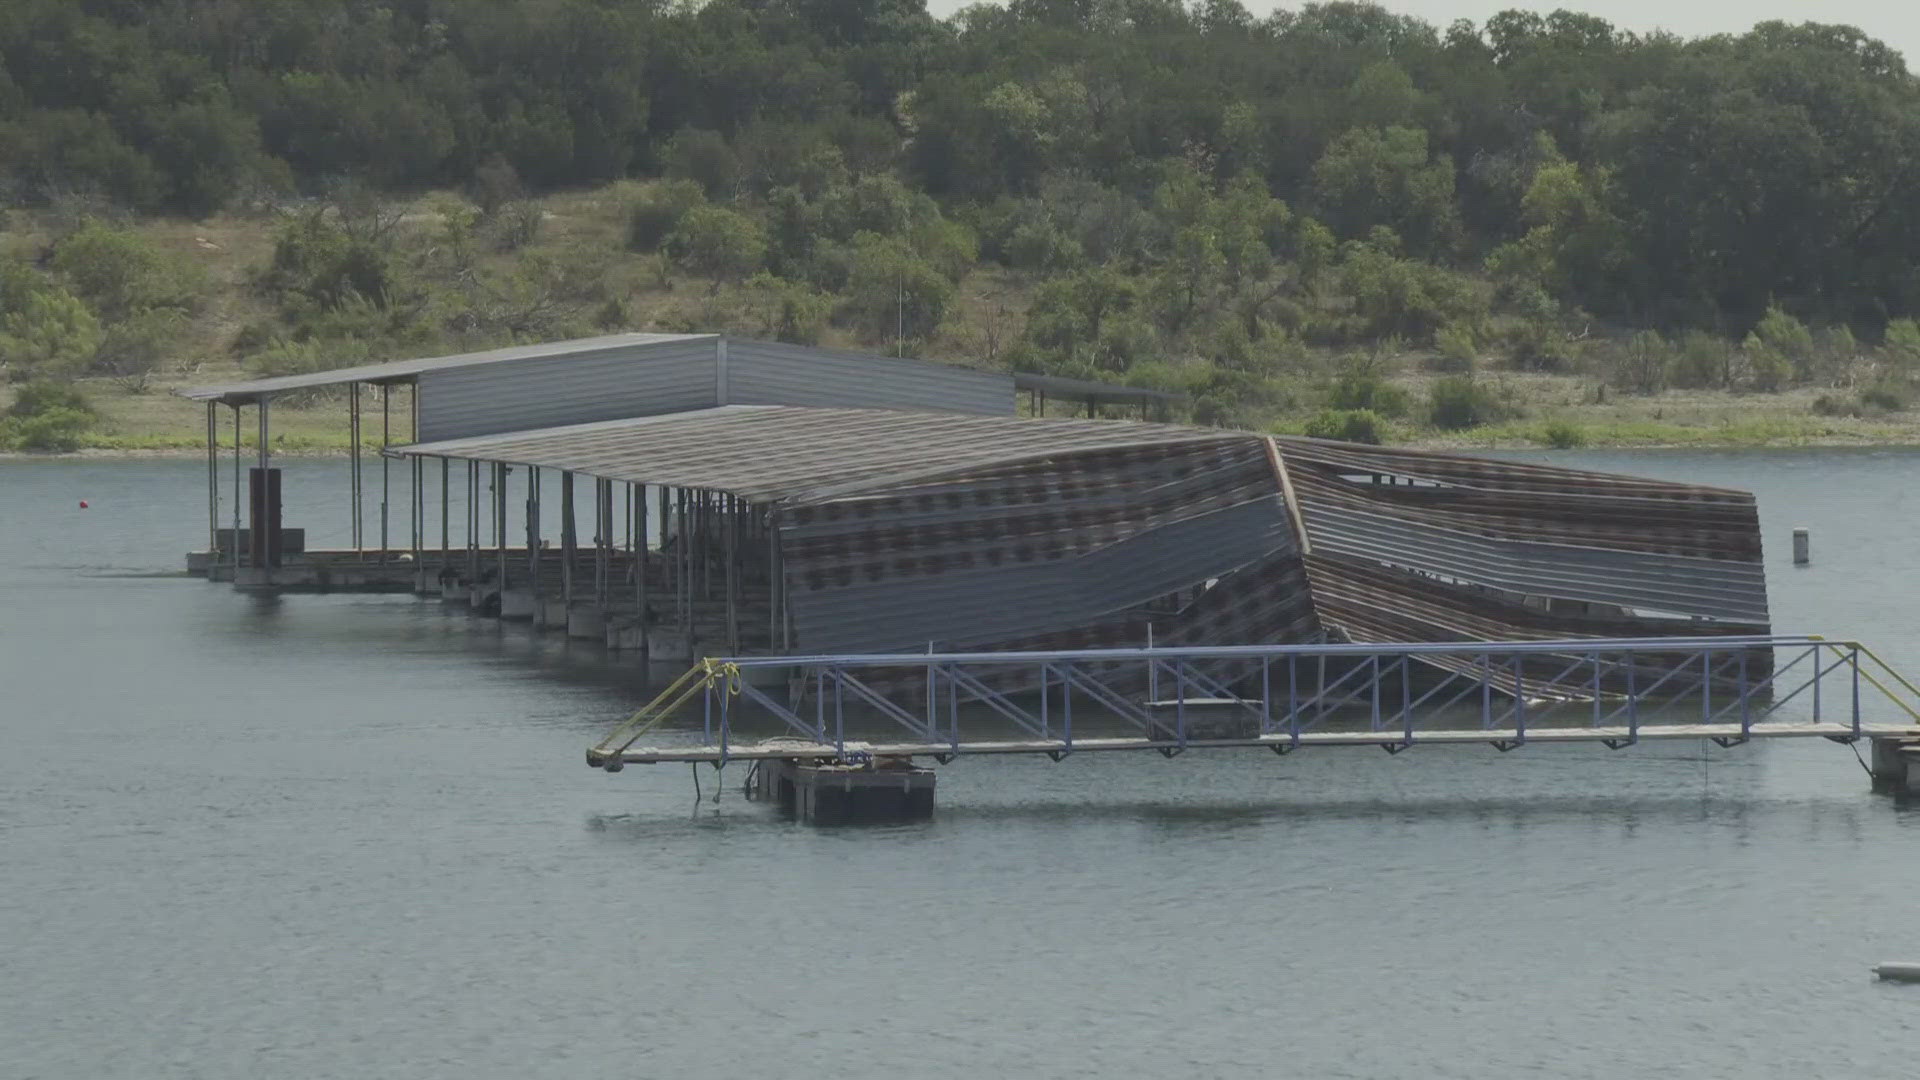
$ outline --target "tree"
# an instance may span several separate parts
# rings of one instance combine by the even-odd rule
[[[17,387],[13,403],[0,419],[0,445],[30,451],[70,452],[79,448],[86,431],[96,419],[95,410],[84,394],[70,384],[52,381],[33,381]]]
[[[1443,255],[1455,242],[1458,226],[1454,204],[1454,170],[1449,158],[1429,156],[1427,133],[1414,127],[1354,128],[1337,139],[1313,167],[1317,205],[1337,232],[1350,238],[1361,236],[1376,226],[1386,226],[1405,239],[1414,251],[1429,255]]]
[[[954,289],[947,277],[898,240],[865,232],[855,237],[843,309],[865,341],[874,344],[893,342],[903,349],[906,342],[922,342],[930,338],[942,321]]]
[[[79,298],[24,266],[0,263],[0,367],[14,377],[69,378],[79,373],[100,343],[101,329],[95,316]]]
[[[58,242],[54,247],[53,266],[98,315],[110,322],[124,319],[156,307],[183,309],[190,307],[204,286],[199,267],[162,255],[147,238],[131,230],[114,228],[95,220]]]
[[[1806,325],[1776,305],[1771,305],[1746,339],[1743,348],[1748,360],[1756,389],[1769,392],[1780,390],[1797,376],[1803,377],[1810,373],[1814,359],[1814,338]]]
[[[686,211],[667,238],[666,250],[675,263],[695,274],[713,279],[713,292],[724,282],[739,282],[763,266],[768,251],[765,231],[756,220],[742,213],[715,206],[700,206]]]

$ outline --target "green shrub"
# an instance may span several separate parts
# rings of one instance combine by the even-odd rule
[[[1896,375],[1909,376],[1920,372],[1920,322],[1909,318],[1892,320],[1886,327],[1881,353],[1882,361]]]
[[[767,253],[767,240],[764,230],[756,220],[744,214],[715,206],[702,206],[687,210],[667,237],[666,246],[669,259],[690,272],[711,279],[716,289],[722,281],[741,281],[762,267]]]
[[[1452,376],[1436,380],[1430,391],[1429,420],[1436,427],[1446,430],[1462,430],[1506,419],[1513,413],[1492,390],[1468,376]]]
[[[204,272],[196,265],[163,253],[145,236],[130,230],[113,228],[95,220],[60,241],[53,250],[52,265],[99,316],[110,321],[123,319],[148,309],[158,307],[190,308],[205,288]]]
[[[1644,394],[1655,394],[1666,388],[1673,365],[1673,348],[1658,331],[1642,331],[1632,336],[1612,359],[1612,374],[1616,385],[1634,392]]]
[[[1438,354],[1432,365],[1433,369],[1445,373],[1467,373],[1474,370],[1479,352],[1478,336],[1471,325],[1456,323],[1441,328],[1435,335],[1435,347]]]
[[[1401,417],[1410,410],[1410,398],[1406,391],[1389,383],[1379,376],[1367,373],[1349,373],[1338,378],[1328,393],[1328,407],[1334,411],[1367,411],[1383,417]]]
[[[15,399],[0,427],[0,443],[16,449],[36,451],[70,451],[80,448],[81,438],[94,421],[95,413],[85,395],[75,386],[46,380],[24,383],[16,390]]]
[[[1378,414],[1368,409],[1329,409],[1321,412],[1308,421],[1304,432],[1310,437],[1378,445],[1384,441],[1385,420]]]
[[[84,301],[22,263],[0,260],[0,368],[15,379],[78,375],[101,341],[101,326]]]
[[[1860,404],[1866,408],[1894,412],[1903,411],[1911,405],[1913,400],[1913,391],[1902,383],[1890,380],[1883,380],[1861,390],[1859,396]]]
[[[84,393],[75,385],[49,380],[36,380],[22,384],[16,389],[14,401],[6,414],[15,418],[29,418],[61,410],[66,410],[90,417],[94,415],[94,410]]]
[[[1811,378],[1816,361],[1816,345],[1812,332],[1799,320],[1775,305],[1770,307],[1745,341],[1745,349],[1750,359],[1756,388],[1768,392],[1776,391],[1795,378],[1804,380]]]
[[[1734,353],[1731,343],[1702,331],[1690,331],[1682,337],[1676,355],[1672,358],[1670,374],[1672,385],[1688,389],[1699,389],[1729,386],[1732,381],[1732,362]]]
[[[1830,394],[1820,394],[1811,404],[1810,409],[1816,415],[1826,417],[1853,417],[1859,415],[1859,408],[1852,403]]]
[[[0,425],[0,436],[8,444],[20,450],[55,452],[69,452],[79,449],[82,444],[82,437],[93,422],[91,414],[68,408],[56,408],[28,417],[11,417]]]
[[[668,180],[655,185],[633,205],[629,214],[628,244],[633,250],[647,252],[655,251],[674,230],[688,211],[707,202],[700,184],[688,180]]]
[[[1538,438],[1543,444],[1556,449],[1573,449],[1585,446],[1588,440],[1586,430],[1577,424],[1563,420],[1556,420],[1548,423],[1543,427]]]

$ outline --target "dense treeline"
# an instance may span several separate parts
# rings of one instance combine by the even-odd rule
[[[986,326],[973,344],[995,362],[1183,385],[1217,402],[1257,402],[1277,373],[1309,352],[1422,350],[1463,373],[1486,357],[1541,370],[1577,365],[1592,341],[1609,342],[1610,379],[1625,389],[1860,381],[1905,372],[1920,291],[1920,88],[1896,52],[1848,27],[1767,23],[1744,35],[1692,40],[1628,33],[1590,15],[1509,13],[1441,28],[1364,3],[1310,4],[1257,19],[1233,0],[1016,0],[934,20],[918,0],[713,0],[700,6],[613,0],[14,0],[0,8],[0,177],[18,207],[86,200],[153,214],[204,216],[223,209],[333,206],[290,216],[255,284],[278,305],[278,323],[242,330],[242,351],[339,356],[311,342],[510,337],[622,320],[624,297],[574,267],[537,266],[488,287],[447,251],[480,228],[524,242],[539,231],[539,213],[511,215],[524,196],[644,176],[666,179],[635,195],[624,244],[670,270],[753,295],[766,332],[808,340],[831,326],[871,343],[923,348],[951,317],[955,285],[984,265],[1023,275],[1031,290],[1016,327]],[[117,325],[181,305],[165,298],[103,310],[76,277],[38,288],[11,270],[0,291],[0,350],[43,355],[66,327],[69,353],[93,355]],[[368,201],[446,188],[465,190],[477,212],[412,249]],[[119,241],[97,234],[59,256],[80,267]],[[1376,407],[1364,369],[1335,405]]]

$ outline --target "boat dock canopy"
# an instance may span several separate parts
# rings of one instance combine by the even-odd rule
[[[517,361],[570,359],[596,353],[676,342],[717,340],[718,335],[627,333],[591,338],[560,341],[436,357],[410,359],[182,389],[177,393],[186,398],[230,405],[247,404],[285,392],[359,383],[379,385],[414,383],[422,373]]]
[[[1019,392],[1032,394],[1036,412],[1044,412],[1047,401],[1083,402],[1092,416],[1102,407],[1164,411],[1179,395],[1100,383],[705,334],[628,333],[188,388],[179,393],[187,398],[239,407],[293,392],[363,385],[412,386],[417,396],[421,440],[440,440],[736,405],[772,405],[886,409],[1013,417]]]
[[[732,405],[695,411],[411,445],[391,450],[395,456],[438,457],[560,469],[618,481],[726,492],[755,501],[832,496],[1019,461],[1085,451],[1207,443],[1259,443],[1245,432],[1133,421],[976,416],[884,410]]]

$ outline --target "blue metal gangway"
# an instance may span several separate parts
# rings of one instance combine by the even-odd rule
[[[1860,642],[1801,635],[1435,643],[1218,646],[1054,651],[713,658],[702,662],[587,752],[589,765],[615,770],[627,764],[773,759],[852,762],[881,757],[949,759],[960,754],[1044,754],[1056,758],[1088,751],[1153,750],[1169,756],[1197,747],[1265,747],[1281,754],[1306,746],[1375,745],[1395,754],[1421,743],[1487,743],[1505,752],[1532,742],[1591,742],[1618,749],[1653,739],[1710,739],[1729,746],[1757,738],[1913,738],[1920,735],[1920,689]],[[658,744],[640,744],[650,732],[665,737]],[[699,725],[687,715],[698,700]]]

